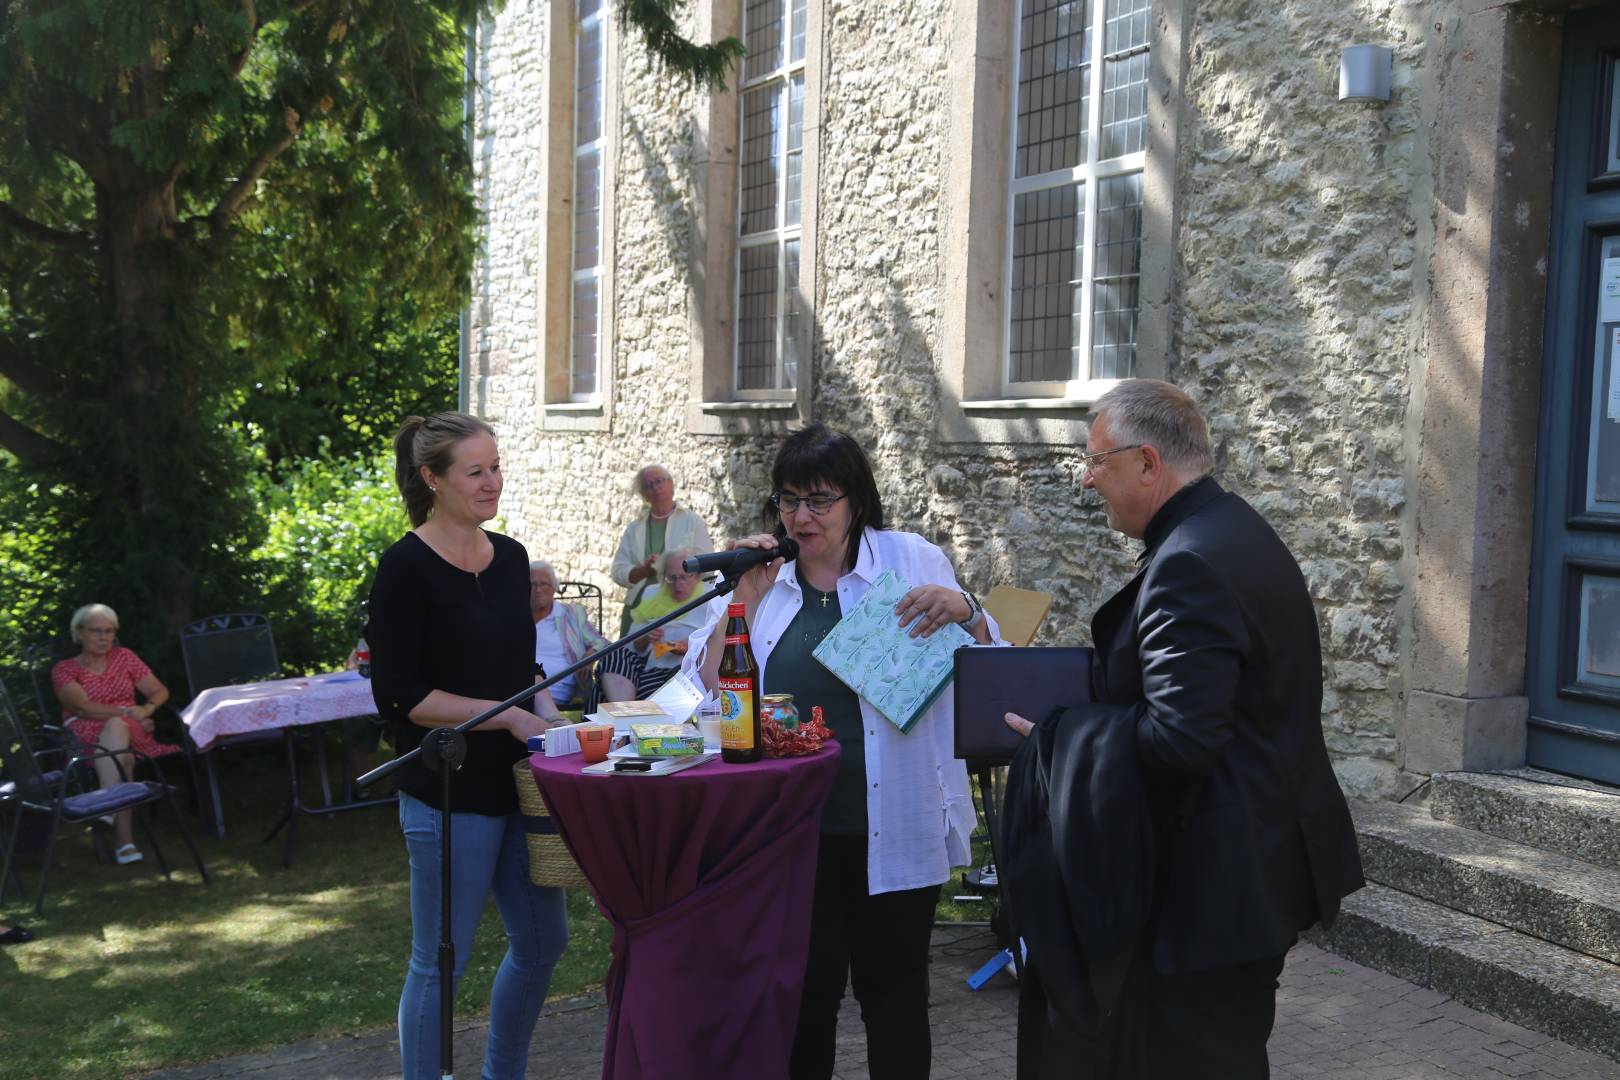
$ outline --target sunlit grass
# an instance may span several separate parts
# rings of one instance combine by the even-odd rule
[[[130,868],[97,864],[87,834],[67,832],[59,843],[43,920],[9,894],[0,923],[24,922],[40,935],[33,944],[0,948],[0,1079],[113,1078],[300,1041],[391,1028],[409,951],[408,866],[395,812],[389,807],[301,821],[291,869],[281,868],[281,838],[260,842],[285,802],[284,777],[272,755],[249,755],[226,760],[228,839],[204,836],[196,818],[185,819],[202,849],[214,885],[203,889],[171,819],[160,815],[156,825],[175,877],[166,883],[147,844],[147,861]],[[553,978],[552,997],[576,995],[600,984],[607,969],[611,932],[584,891],[569,892],[570,944]],[[505,942],[493,904],[485,912],[457,1002],[458,1018],[482,1016]],[[987,919],[989,903],[952,901],[963,889],[955,876],[943,889],[938,918],[952,920]],[[39,868],[25,865],[25,886],[34,887]],[[976,862],[990,861],[981,842]]]
[[[203,837],[197,818],[186,816],[214,882],[204,889],[171,818],[159,814],[155,827],[175,874],[165,882],[149,845],[145,862],[128,868],[98,864],[87,834],[69,831],[59,840],[43,920],[9,893],[0,922],[22,922],[39,933],[33,944],[0,948],[0,1079],[113,1078],[298,1041],[392,1027],[409,950],[407,861],[394,810],[381,808],[301,821],[291,869],[280,867],[281,839],[260,842],[285,802],[284,778],[272,755],[247,755],[226,760],[228,839]],[[600,984],[606,970],[611,932],[586,895],[576,891],[569,895],[570,945],[552,980],[553,997],[576,994]],[[492,904],[482,920],[457,1003],[458,1018],[482,1015],[506,942]],[[24,865],[24,884],[32,890],[39,868]]]

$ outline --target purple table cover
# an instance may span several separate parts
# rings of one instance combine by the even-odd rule
[[[531,768],[560,834],[591,883],[599,907],[613,925],[612,961],[607,978],[608,1015],[603,1078],[785,1078],[802,990],[821,811],[837,770],[838,746],[831,742],[809,757],[736,765],[713,762],[667,776],[585,776],[580,757],[531,757]]]

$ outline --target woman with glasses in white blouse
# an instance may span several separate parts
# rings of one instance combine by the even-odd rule
[[[898,624],[921,636],[956,622],[983,644],[995,642],[997,629],[976,601],[962,590],[942,549],[915,534],[886,529],[883,508],[866,454],[850,436],[815,422],[788,436],[776,455],[766,516],[768,532],[733,541],[729,547],[774,547],[782,536],[796,540],[800,552],[794,562],[775,561],[745,573],[728,601],[745,604],[763,693],[791,693],[803,716],[819,704],[842,749],[837,777],[822,816],[808,963],[789,1073],[796,1080],[832,1076],[838,1009],[847,984],[852,984],[865,1023],[871,1076],[926,1077],[931,1055],[927,1010],[929,940],[939,891],[954,866],[968,865],[975,817],[964,764],[954,758],[951,695],[944,696],[905,734],[813,659],[814,648],[879,575],[890,569],[912,586],[895,611]],[[725,601],[712,604],[709,625],[693,634],[683,669],[714,689],[723,646]]]

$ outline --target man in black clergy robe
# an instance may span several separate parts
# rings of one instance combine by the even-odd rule
[[[1084,486],[1102,496],[1109,526],[1145,543],[1136,576],[1094,614],[1091,701],[1043,721],[1032,737],[1048,749],[1079,738],[1085,747],[1113,746],[1108,760],[1042,753],[1042,761],[1081,762],[1094,771],[1056,769],[1046,779],[1053,807],[1080,817],[1106,802],[1096,790],[1124,780],[1143,823],[1068,822],[1089,841],[1038,855],[1061,866],[1037,888],[1091,872],[1094,884],[1068,889],[1073,925],[1080,926],[1120,877],[1118,855],[1143,852],[1142,911],[1119,944],[1117,978],[1085,1030],[1050,1004],[1072,997],[1073,986],[1042,987],[1041,974],[1083,972],[1096,954],[1068,966],[1044,962],[1032,936],[1020,1011],[1019,1077],[1265,1078],[1278,975],[1299,931],[1335,916],[1341,898],[1364,884],[1351,818],[1327,756],[1321,726],[1321,655],[1315,611],[1302,574],[1284,543],[1253,508],[1215,483],[1207,427],[1191,397],[1166,382],[1127,379],[1097,401],[1083,473]],[[1009,713],[1006,722],[1029,735],[1035,724]],[[1008,877],[1015,920],[1021,883]]]

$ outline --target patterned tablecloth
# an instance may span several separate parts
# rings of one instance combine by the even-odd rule
[[[203,751],[222,736],[319,723],[376,713],[370,680],[350,671],[323,675],[211,688],[198,695],[181,713],[196,746]]]

